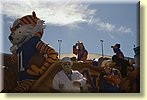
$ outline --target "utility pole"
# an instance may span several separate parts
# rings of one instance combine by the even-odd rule
[[[59,58],[60,60],[61,52],[61,46],[62,40],[58,40],[59,46]]]
[[[101,40],[100,39],[102,51],[102,57],[104,57],[103,48],[103,42],[105,41]]]

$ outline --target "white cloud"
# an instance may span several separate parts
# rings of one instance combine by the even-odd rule
[[[100,18],[94,19],[96,18],[92,18],[89,22],[89,24],[95,26],[98,31],[104,31],[110,33],[108,32],[115,33],[132,33],[132,32],[131,28],[130,28],[123,26],[117,26],[114,24],[107,22],[102,21]]]
[[[120,26],[118,29],[119,32],[124,33],[132,33],[132,30],[129,28],[123,27],[125,26]]]
[[[96,9],[90,9],[87,4],[82,3],[76,0],[76,2],[72,0],[60,0],[62,1],[56,0],[48,0],[44,1],[40,0],[19,0],[19,2],[16,0],[2,0],[2,10],[0,13],[5,15],[12,19],[15,19],[32,13],[32,11],[35,11],[38,17],[41,19],[45,20],[47,24],[51,24],[61,26],[65,26],[65,25],[69,27],[78,27],[77,23],[89,23],[87,24],[92,25],[96,26],[97,30],[100,31],[111,32],[130,33],[132,32],[131,28],[128,28],[124,26],[116,26],[116,25],[109,22],[105,22],[100,19],[102,18],[96,17],[94,16],[96,12]]]
[[[98,30],[111,32],[114,31],[115,27],[116,26],[109,23],[99,22],[97,24],[97,28]]]
[[[76,3],[71,1],[61,2],[54,2],[50,0],[51,1],[33,0],[20,0],[19,2],[16,0],[11,1],[9,0],[3,0],[2,3],[2,13],[7,16],[15,19],[22,16],[27,15],[32,13],[32,11],[35,11],[38,17],[46,21],[46,23],[57,25],[66,25],[70,24],[79,23],[88,22],[93,14],[94,16],[95,10],[93,9],[89,9],[88,6],[80,3]],[[55,0],[53,1],[57,1],[59,0]]]

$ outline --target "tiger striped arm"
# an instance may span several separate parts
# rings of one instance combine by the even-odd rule
[[[55,62],[58,58],[58,53],[50,46],[46,44],[42,41],[40,41],[36,46],[37,50],[38,50],[43,53],[46,54],[47,54],[47,59],[46,60],[40,69],[42,70],[40,74],[41,74],[47,70],[49,66]]]

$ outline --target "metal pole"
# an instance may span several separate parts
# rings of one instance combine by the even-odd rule
[[[100,39],[102,51],[102,57],[104,57],[103,48],[103,42],[105,41],[101,40]]]
[[[62,40],[58,40],[59,46],[59,58],[60,60],[61,52],[61,44]]]

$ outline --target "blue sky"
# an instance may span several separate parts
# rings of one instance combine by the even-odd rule
[[[114,54],[111,48],[111,46],[115,44],[116,43],[120,43],[121,45],[121,49],[127,57],[132,57],[134,56],[133,45],[139,46],[138,40],[139,38],[138,28],[137,17],[139,15],[137,11],[138,7],[136,3],[110,3],[88,2],[70,2],[72,1],[64,2],[52,2],[48,1],[42,2],[39,0],[38,1],[34,0],[23,2],[25,0],[22,0],[22,2],[18,4],[17,2],[11,2],[6,0],[2,2],[3,7],[2,8],[1,14],[3,18],[1,24],[3,28],[3,51],[1,52],[10,53],[9,47],[10,49],[11,44],[8,39],[8,37],[10,33],[9,28],[12,24],[15,19],[21,17],[25,15],[31,14],[33,10],[34,10],[39,18],[45,20],[47,26],[44,33],[42,40],[51,45],[55,48],[56,51],[58,51],[58,44],[57,40],[61,39],[63,41],[61,45],[61,53],[72,53],[72,47],[78,40],[83,42],[85,46],[85,47],[89,53],[100,54],[101,54],[101,47],[100,40],[104,40],[104,54],[107,55],[112,55]]]

